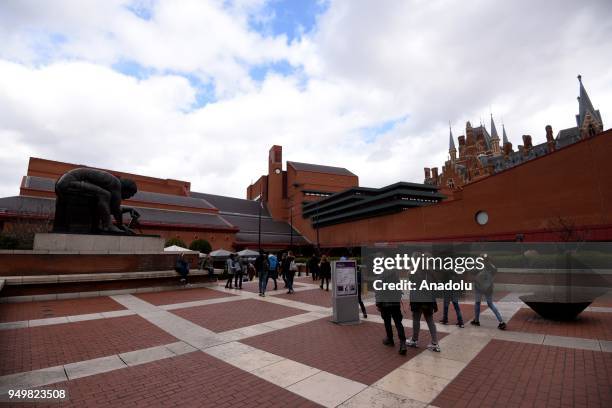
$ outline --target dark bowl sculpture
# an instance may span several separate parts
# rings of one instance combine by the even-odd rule
[[[589,288],[553,286],[544,291],[520,296],[521,300],[542,317],[547,319],[561,321],[568,321],[576,319],[580,313],[586,309],[596,298],[606,293],[606,290],[601,288]]]
[[[548,296],[544,296],[535,294],[537,295],[529,295],[521,296],[520,299],[539,315],[546,319],[560,321],[569,321],[573,320],[592,303],[594,299],[585,298],[581,299],[571,299],[571,301],[561,301]]]

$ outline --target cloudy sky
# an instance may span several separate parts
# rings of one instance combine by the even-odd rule
[[[244,197],[246,186],[267,170],[267,151],[273,143],[283,145],[285,159],[347,167],[360,176],[361,185],[376,187],[402,180],[422,182],[424,166],[440,166],[447,156],[449,120],[456,136],[464,134],[465,122],[488,124],[491,111],[500,130],[502,120],[515,147],[523,134],[531,134],[537,144],[545,138],[544,125],[551,124],[555,132],[574,125],[579,72],[608,129],[612,116],[612,1],[542,1],[332,0],[197,0],[165,1],[148,0],[50,1],[2,0],[0,6],[0,196],[16,195],[30,155],[153,176],[191,181],[193,190]]]

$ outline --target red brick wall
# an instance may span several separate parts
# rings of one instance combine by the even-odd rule
[[[344,246],[378,242],[432,240],[491,239],[515,240],[516,234],[524,234],[526,240],[560,240],[560,234],[552,231],[559,228],[559,217],[572,224],[578,229],[583,229],[584,239],[595,240],[612,240],[612,183],[609,178],[612,173],[612,129],[604,133],[498,174],[466,185],[454,200],[431,206],[411,209],[397,214],[372,218],[321,228],[320,232],[321,242],[323,246]],[[484,226],[477,225],[474,216],[481,209],[489,214],[489,223]]]

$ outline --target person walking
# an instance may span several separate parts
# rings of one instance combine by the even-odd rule
[[[357,290],[358,298],[358,303],[361,309],[363,316],[363,317],[367,319],[367,314],[365,306],[362,300],[362,277],[361,268],[357,267],[357,280],[358,286]]]
[[[250,262],[248,262],[247,265],[247,269],[248,279],[249,281],[253,281],[254,278],[257,274],[255,266]]]
[[[297,271],[297,266],[295,262],[295,258],[293,255],[292,251],[289,251],[283,263],[283,270],[286,277],[288,291],[287,294],[291,294],[295,293],[293,287],[294,278]]]
[[[439,322],[447,326],[448,322],[448,317],[449,307],[451,302],[456,313],[457,321],[456,325],[461,328],[465,327],[462,314],[459,303],[460,292],[453,290],[443,290],[443,319]],[[448,282],[453,283],[454,279],[456,275],[453,271],[449,271],[444,274],[446,277],[445,281]]]
[[[268,264],[268,274],[269,278],[273,280],[274,284],[274,290],[278,290],[277,284],[278,274],[278,270],[279,264],[277,256],[272,253],[270,254],[269,254],[267,258]]]
[[[262,248],[261,250],[260,248],[259,253],[254,262],[255,269],[257,277],[260,277],[260,275],[263,270],[263,266],[264,260],[266,256]]]
[[[265,297],[265,292],[267,288],[268,279],[270,266],[269,263],[268,256],[261,251],[260,253],[262,256],[262,267],[261,272],[258,273],[259,277],[259,296]]]
[[[235,259],[234,262],[234,279],[235,277],[234,285],[235,289],[242,289],[242,283],[244,272],[246,268],[246,266],[243,261],[239,259]]]
[[[323,289],[324,283],[326,284],[326,291],[329,291],[329,284],[331,277],[331,264],[328,259],[327,255],[323,255],[321,259],[320,266],[320,276],[321,280],[320,284],[320,288]]]
[[[385,346],[393,347],[395,345],[391,321],[394,323],[400,343],[400,346],[398,351],[401,356],[407,354],[407,347],[405,331],[402,322],[403,316],[401,310],[401,303],[402,291],[384,289],[386,290],[377,290],[375,294],[376,306],[384,322],[386,336],[382,342]],[[396,283],[400,281],[396,270],[387,270],[383,272],[382,281],[388,283]]]
[[[234,266],[235,254],[231,253],[229,257],[226,261],[226,269],[229,276],[229,277],[226,283],[225,288],[229,288],[230,289],[232,288],[232,284],[234,272]]]
[[[282,254],[279,267],[282,279],[284,283],[284,288],[287,288],[287,281],[285,267],[285,262],[287,257],[287,253],[282,253]]]
[[[497,269],[493,263],[489,260],[486,255],[480,255],[484,260],[484,268],[479,272],[477,274],[474,280],[475,296],[475,306],[474,318],[470,323],[476,326],[480,326],[480,321],[479,321],[481,301],[483,294],[488,306],[494,314],[499,323],[498,325],[498,329],[505,330],[507,326],[497,308],[493,302],[494,283],[493,282]]]
[[[412,313],[413,332],[411,339],[406,343],[410,347],[418,348],[418,344],[420,329],[420,324],[421,316],[424,317],[430,331],[431,343],[426,347],[435,352],[441,352],[437,337],[437,332],[433,316],[437,311],[437,305],[434,294],[426,289],[410,290],[410,309]],[[426,270],[418,269],[412,276],[410,280],[415,283],[415,288],[420,288],[422,281],[430,283],[428,274]],[[419,257],[415,253],[412,258]]]
[[[317,280],[319,276],[319,266],[320,260],[316,253],[316,251],[308,261],[306,267],[307,265],[307,274],[308,276],[308,271],[310,271],[312,278],[313,282]]]

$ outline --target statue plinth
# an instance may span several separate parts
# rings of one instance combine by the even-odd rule
[[[86,234],[60,233],[36,233],[34,240],[34,251],[41,251],[64,252],[79,252],[98,253],[102,254],[109,253],[140,253],[144,252],[153,253],[162,253],[164,248],[164,239],[158,236],[148,235],[108,235]]]

